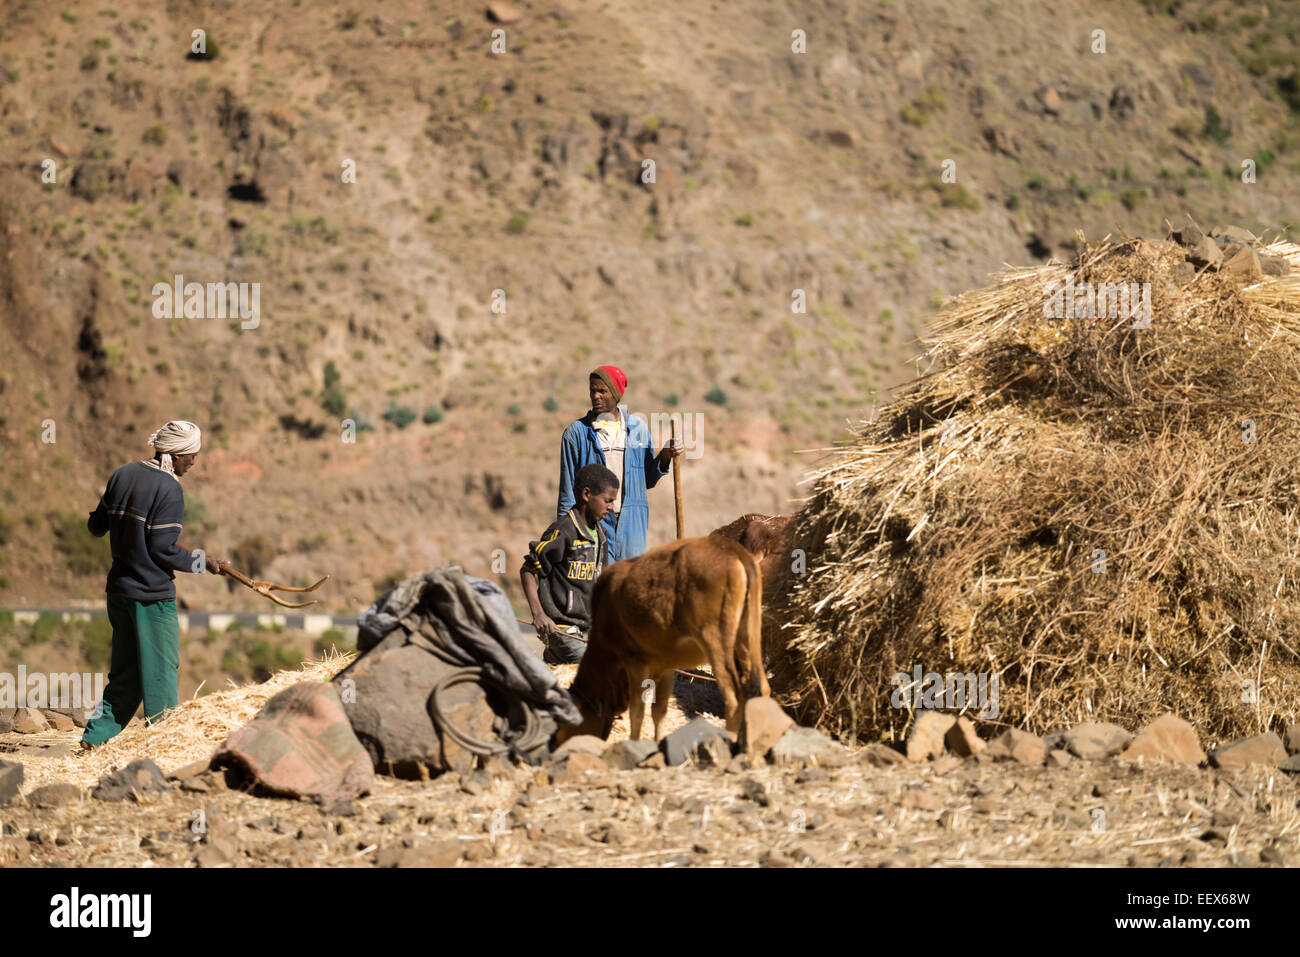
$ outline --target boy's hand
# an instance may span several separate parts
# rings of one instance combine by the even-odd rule
[[[557,633],[557,627],[555,622],[547,615],[543,612],[533,614],[533,623],[539,637],[545,638],[552,637]]]
[[[220,565],[225,563],[223,560],[216,559],[210,556],[205,556],[205,566],[208,573],[216,575],[220,573]]]

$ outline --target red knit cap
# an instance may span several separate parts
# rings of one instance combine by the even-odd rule
[[[609,386],[615,397],[616,401],[621,400],[627,387],[628,381],[626,376],[621,369],[612,365],[604,365],[593,371],[590,375],[599,377]]]

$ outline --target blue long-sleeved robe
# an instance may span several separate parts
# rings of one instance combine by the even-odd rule
[[[623,495],[617,525],[612,510],[603,521],[608,538],[610,563],[645,553],[649,518],[646,490],[653,487],[668,472],[659,466],[646,423],[641,417],[629,418],[626,407],[619,406],[618,411],[627,434],[623,476],[619,476]],[[608,464],[593,425],[595,414],[589,410],[586,415],[570,424],[563,433],[557,519],[574,507],[573,482],[578,470],[590,463]]]

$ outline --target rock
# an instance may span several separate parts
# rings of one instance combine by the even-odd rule
[[[359,812],[352,800],[348,799],[344,799],[335,802],[326,808],[322,808],[322,813],[329,816],[346,817],[353,817],[357,816]]]
[[[1263,276],[1262,266],[1256,252],[1248,246],[1242,245],[1234,245],[1224,251],[1225,257],[1219,268],[1221,272],[1241,275],[1251,278],[1258,278]]]
[[[1285,860],[1280,850],[1275,845],[1270,845],[1260,850],[1260,859],[1262,863],[1273,863],[1281,865],[1285,864]]]
[[[707,735],[696,743],[691,752],[691,764],[701,768],[726,769],[732,760],[730,738],[716,735]]]
[[[24,769],[22,764],[17,762],[10,762],[0,759],[0,806],[5,805],[20,794],[20,788],[24,775]]]
[[[1047,749],[1043,741],[1034,735],[1012,728],[991,741],[985,753],[998,760],[1014,760],[1020,763],[1032,765],[1042,765],[1046,759]]]
[[[81,790],[74,784],[63,782],[39,787],[28,793],[26,797],[29,804],[39,808],[56,808],[76,803],[81,795]]]
[[[983,129],[982,134],[990,148],[1009,157],[1015,158],[1018,154],[1018,147],[1014,139],[1003,129],[990,126]]]
[[[1282,746],[1287,749],[1287,754],[1300,754],[1300,724],[1292,724],[1291,728],[1287,728],[1287,733],[1282,738]]]
[[[418,867],[446,868],[455,866],[464,855],[464,842],[460,840],[445,840],[426,845],[418,845],[407,850],[398,861],[398,868]]]
[[[1205,760],[1205,753],[1200,747],[1194,727],[1187,721],[1171,713],[1164,713],[1141,730],[1121,756],[1124,761],[1142,761],[1146,763],[1166,763],[1178,765],[1195,766]]]
[[[658,743],[650,740],[631,741],[624,740],[607,747],[601,756],[603,760],[609,767],[620,770],[629,770],[635,767],[652,755],[658,752]]]
[[[895,749],[885,744],[874,744],[859,753],[858,759],[874,767],[886,767],[907,763],[907,758]]]
[[[576,751],[569,754],[551,769],[550,780],[552,784],[572,784],[582,782],[589,771],[603,771],[608,770],[608,765],[598,756],[582,751]]]
[[[949,754],[937,758],[930,766],[931,773],[936,776],[942,776],[963,766],[964,762],[959,756]]]
[[[1187,261],[1199,269],[1212,268],[1217,268],[1222,260],[1223,256],[1222,252],[1216,243],[1207,237],[1203,237],[1195,246],[1190,249],[1187,255]]]
[[[233,839],[226,837],[214,839],[203,845],[192,860],[200,867],[217,867],[229,864],[239,855],[238,846]]]
[[[936,811],[943,807],[944,801],[939,795],[922,789],[909,787],[903,790],[901,804],[905,808],[928,811]]]
[[[1073,759],[1068,751],[1057,748],[1049,751],[1047,759],[1047,764],[1052,767],[1061,768],[1067,767],[1072,763]]]
[[[1196,274],[1196,268],[1191,262],[1185,261],[1175,264],[1170,271],[1170,278],[1177,284],[1182,285],[1194,278]]]
[[[826,767],[836,767],[845,763],[849,757],[848,750],[815,728],[795,726],[788,730],[771,750],[770,757],[772,763],[781,766],[808,765]]]
[[[1054,87],[1048,86],[1040,89],[1036,94],[1045,111],[1050,114],[1055,115],[1060,113],[1062,106],[1062,101],[1059,93]]]
[[[1100,760],[1120,753],[1131,740],[1131,736],[1125,729],[1113,724],[1101,722],[1085,722],[1065,732],[1065,744],[1070,753],[1086,760]]]
[[[202,759],[197,761],[192,762],[177,769],[166,776],[167,780],[176,781],[184,781],[197,776],[209,770],[210,766],[210,759]]]
[[[760,758],[752,762],[748,756],[742,753],[735,755],[725,769],[725,773],[732,774],[738,774],[751,770],[753,766],[765,764],[764,759]]]
[[[743,719],[739,737],[739,749],[755,759],[762,759],[781,737],[795,722],[772,697],[761,696],[748,699],[745,705]]]
[[[49,723],[41,711],[33,708],[17,708],[12,721],[12,731],[23,734],[39,733],[49,730]]]
[[[1290,268],[1289,263],[1284,257],[1265,255],[1259,256],[1262,271],[1264,275],[1271,276],[1277,276],[1286,275]]]
[[[728,747],[730,746],[730,739],[725,729],[702,718],[697,717],[686,725],[667,735],[658,744],[668,766],[676,766],[686,762],[698,743],[705,737],[711,735],[719,735],[727,739]]]
[[[828,143],[834,146],[838,147],[851,149],[855,147],[857,138],[852,131],[841,129],[824,130],[824,136]]]
[[[101,777],[91,796],[99,801],[114,802],[130,798],[138,802],[141,794],[151,790],[164,790],[169,788],[160,769],[150,758],[144,758],[132,762],[118,772]]]
[[[1066,732],[1063,730],[1056,730],[1046,735],[1042,736],[1042,740],[1048,751],[1066,748],[1065,737]]]
[[[906,757],[910,761],[923,761],[933,756],[941,755],[945,748],[945,736],[957,721],[953,715],[938,711],[926,710],[917,713],[907,743]]]
[[[12,732],[12,716],[15,709],[0,709],[0,734]]]
[[[364,653],[332,679],[333,683],[354,682],[342,705],[352,729],[369,755],[377,773],[421,780],[448,769],[467,774],[477,765],[477,757],[437,731],[427,708],[431,692],[455,667],[425,650],[401,629],[397,629],[367,648]],[[448,720],[461,731],[480,740],[494,741],[496,716],[484,690],[478,683],[464,682],[447,689],[439,695]]]
[[[1288,773],[1300,774],[1300,754],[1292,754],[1277,765],[1278,769]],[[4,803],[1,799],[0,803]]]
[[[1199,227],[1194,224],[1189,223],[1180,229],[1174,230],[1172,234],[1175,240],[1180,244],[1186,247],[1195,247],[1205,238],[1204,234]]]
[[[973,722],[964,717],[958,717],[943,739],[952,753],[961,757],[965,757],[980,753],[988,746],[977,734]]]
[[[809,767],[802,770],[795,776],[795,784],[805,784],[818,782],[827,780],[829,776],[825,770],[819,767]]]
[[[492,21],[505,24],[517,22],[523,18],[524,14],[511,4],[495,0],[487,5],[487,16]]]
[[[743,797],[757,804],[761,807],[766,807],[770,805],[770,793],[766,784],[754,778],[744,778],[740,783]]]
[[[1250,245],[1258,241],[1258,237],[1249,231],[1237,226],[1214,226],[1209,233],[1211,238],[1217,239],[1222,237],[1230,241],[1246,245]]]
[[[1209,760],[1211,766],[1225,769],[1242,768],[1255,764],[1278,766],[1287,756],[1282,741],[1275,733],[1270,732],[1238,740],[1210,751]]]
[[[48,709],[43,709],[41,713],[46,720],[50,728],[56,731],[65,732],[76,730],[77,726],[71,716]]]
[[[654,770],[662,770],[668,765],[662,752],[657,751],[648,758],[638,764],[638,768]]]

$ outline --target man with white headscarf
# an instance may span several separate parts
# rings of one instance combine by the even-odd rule
[[[201,430],[190,421],[172,420],[148,438],[154,458],[125,464],[113,473],[96,509],[89,515],[88,528],[97,538],[109,533],[113,558],[106,585],[107,609],[113,632],[110,672],[101,707],[87,725],[81,741],[84,749],[102,744],[123,730],[143,701],[146,723],[152,723],[178,702],[179,631],[173,578],[176,571],[218,573],[218,561],[177,545],[185,512],[180,479],[193,465],[201,446]]]

